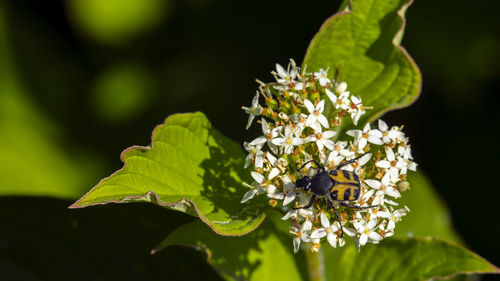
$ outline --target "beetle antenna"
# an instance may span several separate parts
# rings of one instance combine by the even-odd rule
[[[318,166],[318,169],[322,169],[323,168],[317,161],[313,159],[314,160],[310,160],[303,164],[297,171],[301,172],[299,171],[302,169],[308,164],[312,162]]]

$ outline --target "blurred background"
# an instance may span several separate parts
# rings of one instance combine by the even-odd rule
[[[260,133],[257,127],[245,132],[246,117],[240,106],[250,104],[257,85],[253,79],[271,80],[275,63],[286,65],[291,57],[300,64],[308,44],[324,20],[337,10],[340,1],[294,1],[169,0],[2,0],[0,8],[0,280],[17,280],[80,280],[190,280],[198,278],[220,279],[211,267],[205,264],[203,255],[190,249],[171,247],[151,257],[148,252],[170,231],[192,217],[145,204],[105,206],[70,211],[66,207],[99,181],[121,167],[120,152],[133,144],[149,145],[152,129],[169,115],[178,112],[203,111],[221,132],[240,143]],[[407,12],[407,26],[403,43],[423,73],[423,90],[420,98],[413,106],[387,114],[383,119],[393,125],[405,125],[419,169],[426,173],[449,208],[456,228],[469,248],[500,266],[499,184],[496,178],[499,171],[500,119],[497,114],[500,100],[500,1],[444,1],[417,0]],[[495,280],[492,275],[483,280]]]

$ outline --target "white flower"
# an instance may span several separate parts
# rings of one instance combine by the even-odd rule
[[[327,147],[330,151],[334,149],[334,142],[330,140],[332,137],[336,135],[336,131],[324,131],[326,132],[316,131],[314,135],[310,135],[310,136],[306,138],[306,142],[311,142],[315,141],[317,146],[318,146],[319,151],[322,152],[323,151],[323,147]]]
[[[243,203],[251,199],[257,194],[261,194],[266,192],[266,187],[262,185],[263,180],[263,176],[259,174],[256,172],[252,171],[251,174],[255,181],[251,184],[253,185],[249,185],[246,183],[242,183],[246,186],[250,188],[250,190],[245,193],[240,203]],[[261,179],[262,176],[262,181]]]
[[[387,144],[391,143],[392,142],[396,142],[397,140],[401,135],[401,131],[391,128],[390,131],[388,126],[383,120],[379,119],[378,122],[378,127],[380,131],[382,134],[382,141]]]
[[[360,132],[356,132],[356,134],[353,141],[347,149],[343,151],[342,155],[349,159],[351,159],[355,157],[356,155],[356,153],[364,153],[363,147],[360,146],[360,141],[363,139]]]
[[[362,104],[361,98],[355,97],[356,96],[351,96],[351,102],[352,100],[351,106],[349,110],[350,115],[351,113],[351,118],[353,121],[354,125],[357,125],[358,121],[359,121],[360,117],[366,113]]]
[[[412,160],[413,158],[411,152],[411,147],[406,145],[400,145],[397,152],[403,159],[407,159]]]
[[[297,76],[299,74],[299,70],[294,61],[290,59],[290,62],[288,66],[286,72],[285,70],[280,64],[276,64],[276,71],[278,72],[272,72],[272,74],[277,75],[276,79],[278,83],[282,84],[287,85],[294,82],[294,80]]]
[[[395,182],[399,180],[399,173],[400,169],[406,166],[406,162],[400,157],[398,157],[398,161],[396,161],[394,152],[393,151],[390,147],[386,147],[385,152],[386,150],[386,159],[378,161],[375,165],[380,168],[382,168],[388,170],[391,177],[391,180]]]
[[[392,213],[388,212],[383,217],[388,219],[389,223],[388,221],[387,230],[389,231],[393,231],[395,228],[396,223],[401,220],[401,218],[407,214],[407,210],[405,209],[398,209],[393,212]]]
[[[325,91],[327,95],[332,102],[335,108],[338,109],[346,110],[348,109],[350,104],[349,95],[350,94],[347,90],[347,92],[342,92],[338,97],[333,93],[327,89]]]
[[[302,208],[289,210],[286,215],[282,217],[282,220],[287,220],[291,218],[295,220],[302,220],[306,218],[312,217],[314,213],[312,205],[310,208],[304,209]],[[298,193],[295,197],[299,199],[298,206],[306,206],[309,201],[312,195],[308,195],[304,193]]]
[[[296,194],[295,189],[296,188],[295,183],[292,182],[288,176],[289,175],[285,175],[281,177],[283,184],[283,188],[285,192],[285,197],[283,201],[283,206],[286,206],[296,198]]]
[[[311,242],[310,235],[310,231],[312,227],[311,221],[307,220],[306,220],[299,229],[295,227],[294,226],[290,227],[290,233],[291,233],[296,236],[293,238],[294,253],[297,253],[300,247],[301,240],[302,241],[307,242]]]
[[[253,171],[252,170],[251,175],[255,181],[250,185],[244,184],[251,188],[243,197],[244,198],[241,200],[241,204],[249,200],[255,196],[257,194],[261,194],[265,192],[270,192],[267,190],[275,190],[276,188],[274,185],[270,184],[270,180],[272,179],[279,174],[279,170],[277,168],[273,168],[268,175],[267,181],[266,179],[263,175],[257,172]]]
[[[344,156],[340,155],[339,150],[336,150],[338,144],[336,144],[335,143],[334,148],[328,155],[328,157],[323,157],[322,164],[328,168],[330,170],[334,169],[337,166],[346,158]]]
[[[272,152],[277,153],[277,148],[275,144],[271,141],[275,138],[278,137],[278,128],[271,128],[267,122],[263,117],[261,120],[263,136],[261,136],[257,138],[250,142],[250,145],[257,145],[262,144],[267,142],[268,145]]]
[[[384,238],[374,230],[377,223],[377,219],[375,218],[371,219],[367,224],[364,220],[360,221],[357,221],[353,222],[354,227],[356,228],[360,246],[364,246],[367,242],[373,243],[377,243]]]
[[[307,115],[306,115],[302,113],[300,114],[293,114],[290,116],[290,120],[295,124],[297,128],[299,128],[302,130],[306,128],[306,121]]]
[[[296,129],[294,131],[291,127],[287,126],[286,126],[284,130],[284,134],[281,134],[281,137],[279,137],[272,139],[272,143],[278,146],[280,146],[284,148],[284,153],[287,155],[291,153],[292,153],[294,146],[296,146],[300,145],[304,143],[304,140],[300,138],[300,131]]]
[[[367,164],[371,158],[372,154],[370,153],[366,153],[360,157],[356,162],[350,164],[343,168],[344,170],[348,170],[349,171],[354,172],[359,175],[363,173],[363,166]]]
[[[397,207],[396,198],[401,197],[402,192],[410,187],[406,179],[406,170],[415,170],[411,149],[401,127],[390,127],[383,121],[379,119],[377,129],[373,123],[357,126],[366,110],[371,107],[364,107],[361,98],[349,93],[347,83],[329,79],[325,70],[307,72],[301,69],[291,59],[288,69],[276,64],[276,70],[272,72],[276,80],[269,83],[259,82],[259,93],[268,101],[272,98],[273,103],[258,104],[258,95],[254,97],[251,107],[242,107],[249,114],[248,127],[256,116],[260,116],[262,135],[243,145],[247,152],[245,167],[255,168],[250,174],[254,180],[251,185],[244,183],[249,188],[240,202],[246,202],[258,194],[267,194],[270,207],[283,209],[286,213],[281,219],[291,221],[290,231],[293,235],[293,249],[298,252],[303,242],[312,243],[306,247],[316,253],[320,250],[321,242],[327,240],[331,247],[342,246],[347,242],[339,236],[342,232],[353,238],[358,249],[367,243],[377,243],[384,238],[394,235],[395,225],[410,210]],[[340,168],[344,176],[351,172],[358,176],[362,184],[357,202],[351,203],[365,208],[358,209],[332,200],[334,211],[326,200],[310,201],[315,196],[322,196],[317,189],[318,181],[330,179],[317,176],[319,171],[330,171]],[[309,177],[313,186],[306,192],[307,179],[302,177]],[[317,98],[325,94],[329,97],[322,100]],[[338,208],[340,219],[335,216]],[[345,133],[344,128],[352,129]],[[309,205],[307,209],[302,208]]]
[[[246,129],[248,129],[251,125],[252,122],[255,117],[261,114],[263,109],[262,108],[259,104],[258,102],[259,92],[257,92],[257,93],[254,98],[253,98],[251,107],[242,107],[243,111],[244,109],[247,114],[250,114],[247,124]]]
[[[281,172],[284,173],[286,172],[286,167],[288,166],[288,162],[287,160],[283,158],[279,158],[276,162],[275,166],[279,169],[280,169]]]
[[[344,157],[348,156],[350,153],[348,148],[347,147],[347,142],[345,141],[338,141],[335,143],[334,150],[338,152],[339,154],[340,155]]]
[[[314,72],[314,75],[315,79],[319,80],[319,84],[323,87],[330,83],[330,79],[327,76],[327,70],[320,69],[319,72]]]
[[[244,146],[245,150],[249,153],[246,158],[245,165],[244,167],[247,168],[251,162],[253,159],[255,163],[255,168],[261,168],[263,165],[264,152],[261,151],[263,144],[252,145],[246,142],[244,142]]]
[[[305,101],[304,99],[304,104],[309,112],[310,113],[307,118],[306,121],[306,126],[313,128],[316,131],[321,131],[321,125],[326,128],[329,128],[328,120],[326,118],[322,113],[324,109],[324,100],[321,100],[315,107],[312,102],[306,99]]]
[[[285,195],[282,191],[281,193],[277,187],[273,185],[269,185],[267,188],[267,195],[268,197],[273,199],[282,200],[285,198]]]
[[[379,130],[375,129],[372,130],[369,123],[367,123],[363,129],[364,130],[349,130],[345,133],[350,136],[360,138],[358,141],[358,149],[361,150],[366,146],[368,142],[373,143],[371,144],[381,145],[385,143],[381,140],[382,134]]]
[[[383,236],[385,238],[390,237],[394,235],[394,229],[389,229],[384,227],[386,226],[384,224],[380,224],[379,227],[381,233],[383,233],[382,237]]]
[[[335,221],[334,224],[330,224],[330,223],[327,217],[324,212],[320,212],[320,217],[321,223],[323,227],[315,230],[311,233],[310,237],[314,239],[316,239],[321,238],[326,236],[328,241],[332,247],[336,248],[337,244],[337,232],[340,228],[339,222]]]
[[[372,179],[365,179],[366,184],[371,187],[377,190],[378,195],[383,199],[384,195],[386,194],[392,197],[397,198],[401,197],[401,195],[397,189],[396,189],[394,184],[390,182],[390,174],[386,173],[382,178],[380,181]]]
[[[400,174],[406,174],[407,170],[408,169],[416,172],[417,164],[410,159],[414,159],[413,158],[411,154],[411,147],[408,145],[400,145],[398,148],[397,154],[399,155],[398,158],[401,162],[401,157],[404,164],[401,168]]]

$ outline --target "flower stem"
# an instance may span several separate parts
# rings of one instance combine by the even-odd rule
[[[310,281],[326,281],[326,279],[324,267],[324,257],[322,249],[317,253],[313,252],[306,248],[305,252],[308,268],[309,273]]]

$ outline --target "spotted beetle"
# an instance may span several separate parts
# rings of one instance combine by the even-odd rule
[[[335,168],[334,170],[328,171],[320,164],[315,160],[310,160],[297,170],[300,172],[308,163],[313,162],[318,168],[318,173],[311,177],[304,176],[296,181],[295,185],[305,191],[312,191],[312,197],[306,206],[295,208],[292,209],[306,209],[312,206],[316,197],[327,197],[327,201],[329,205],[334,211],[336,217],[339,222],[341,230],[340,237],[343,237],[343,229],[337,212],[332,202],[336,201],[343,206],[356,209],[367,209],[377,207],[377,205],[364,207],[348,204],[347,202],[355,201],[359,199],[362,189],[361,181],[355,173],[341,169],[341,168],[354,162],[368,153],[368,152],[358,157],[343,163]]]

